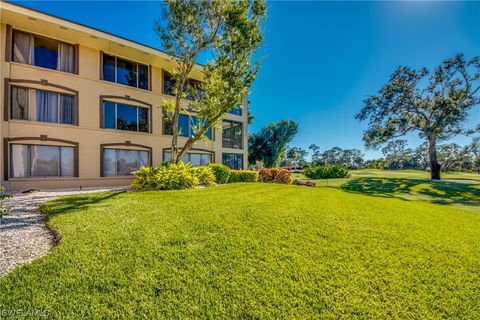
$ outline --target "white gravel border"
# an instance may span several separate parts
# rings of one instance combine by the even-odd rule
[[[62,196],[78,194],[85,194],[99,192],[117,192],[129,190],[129,187],[104,187],[100,188],[66,189],[59,190],[37,191],[25,194],[19,193],[13,193],[13,197],[7,198],[2,201],[5,207],[8,211],[0,220],[0,276],[4,276],[13,270],[17,266],[31,262],[35,259],[47,254],[52,247],[56,244],[56,238],[52,231],[47,227],[44,221],[44,216],[38,210],[39,205],[45,202],[50,201]]]

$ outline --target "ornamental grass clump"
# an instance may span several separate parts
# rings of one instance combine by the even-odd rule
[[[199,180],[199,184],[207,187],[215,185],[216,179],[216,177],[213,172],[211,168],[207,166],[203,166],[201,167],[196,167],[192,168],[194,174]]]
[[[131,185],[132,189],[139,191],[142,190],[171,190],[192,189],[200,185],[209,186],[214,185],[215,181],[215,177],[211,169],[207,167],[193,167],[189,164],[185,164],[181,162],[162,165],[155,167],[142,167],[138,170],[134,172],[135,178]]]

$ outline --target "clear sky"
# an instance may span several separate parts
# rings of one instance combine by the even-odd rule
[[[268,2],[268,17],[265,27],[265,42],[258,55],[263,57],[262,68],[251,91],[250,106],[255,118],[254,124],[250,126],[250,131],[259,130],[263,125],[282,119],[295,119],[299,124],[299,132],[291,145],[306,148],[314,142],[323,150],[336,146],[344,148],[359,148],[365,152],[367,158],[380,156],[380,151],[365,151],[362,140],[362,133],[367,124],[355,121],[354,116],[362,107],[362,100],[371,94],[375,94],[399,64],[414,67],[434,67],[443,60],[461,51],[468,58],[480,54],[480,2]],[[143,2],[88,1],[84,2],[30,2],[18,1],[19,4],[75,21],[155,47],[161,48],[161,44],[153,30],[153,20],[160,15],[160,3],[151,1]],[[471,113],[468,124],[471,128],[480,122],[480,108],[476,107]],[[408,137],[412,147],[420,143],[414,134]],[[458,138],[456,142],[463,143],[469,140]]]

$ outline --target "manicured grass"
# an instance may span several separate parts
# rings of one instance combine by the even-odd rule
[[[394,178],[407,178],[426,179],[430,179],[430,174],[428,171],[410,170],[388,170],[366,169],[362,169],[358,170],[351,170],[353,176],[369,176],[373,177]],[[473,173],[455,172],[450,172],[446,173],[442,172],[441,176],[442,180],[449,181],[461,181],[463,180],[469,182],[480,182],[480,174]]]
[[[478,212],[422,201],[414,201],[360,194],[361,190],[333,188],[316,188],[254,183],[228,185],[199,190],[86,195],[63,198],[45,205],[43,209],[48,216],[48,223],[59,231],[62,237],[61,244],[47,256],[17,270],[0,280],[0,310],[47,310],[51,318],[222,318],[226,319],[247,318],[322,318],[445,318],[480,319],[480,216]]]
[[[311,180],[316,182],[318,186],[340,186],[351,179],[358,178],[372,177],[387,178],[415,179],[424,180],[430,180],[430,173],[426,171],[412,170],[388,170],[366,169],[360,169],[358,170],[350,170],[350,177],[343,179],[319,179]],[[442,173],[442,181],[455,182],[476,183],[480,183],[480,174],[472,173],[464,173],[460,172],[458,173]],[[306,180],[310,180],[299,173],[293,173],[292,177]]]
[[[412,170],[397,170],[393,171],[369,169],[364,169],[360,170],[350,170],[350,178],[332,179],[319,179],[313,180],[318,187],[330,187],[341,188],[346,191],[382,197],[398,198],[406,200],[428,201],[434,203],[447,204],[472,210],[480,211],[480,175],[472,173],[443,173],[441,181],[430,181],[428,172]],[[294,178],[305,180],[310,180],[301,174],[295,173]]]

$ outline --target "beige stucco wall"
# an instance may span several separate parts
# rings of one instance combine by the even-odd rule
[[[79,143],[79,178],[71,178],[5,179],[4,172],[4,147],[1,148],[1,182],[10,190],[22,190],[32,188],[48,189],[55,188],[124,185],[131,183],[130,177],[100,177],[100,144],[131,142],[152,148],[152,165],[159,165],[163,160],[163,149],[169,147],[172,136],[162,135],[162,112],[157,106],[165,99],[171,98],[162,94],[162,69],[170,69],[169,63],[165,60],[148,58],[139,61],[137,52],[132,48],[132,57],[128,56],[129,47],[120,47],[123,57],[151,65],[153,60],[155,65],[151,67],[152,90],[148,91],[100,80],[101,50],[89,47],[76,39],[60,39],[79,45],[79,74],[73,74],[12,62],[7,62],[5,58],[6,44],[6,23],[1,23],[0,28],[1,35],[0,66],[1,83],[0,90],[0,101],[4,104],[5,79],[34,81],[47,80],[49,84],[55,84],[78,91],[79,120],[77,126],[41,123],[32,121],[20,120],[4,121],[4,107],[0,108],[0,126],[1,138],[33,137],[45,135],[49,138],[63,139]],[[100,122],[100,95],[126,96],[151,104],[152,133],[143,133],[102,129]],[[242,116],[226,115],[226,119],[236,120],[244,123],[244,149],[222,149],[221,130],[214,130],[214,141],[198,142],[194,148],[214,151],[214,162],[222,162],[222,152],[243,153],[245,167],[247,163],[247,112],[245,106]],[[40,84],[28,84],[28,87],[63,92],[63,90]],[[31,141],[36,144],[62,145],[60,143]],[[45,32],[40,35],[54,38],[52,34]],[[180,146],[186,139],[179,137]],[[137,104],[133,102],[117,100],[124,103]],[[118,54],[113,48],[109,53]],[[17,28],[10,20],[13,29]],[[23,30],[35,33],[35,30],[27,30]],[[165,61],[163,66],[161,61]]]

